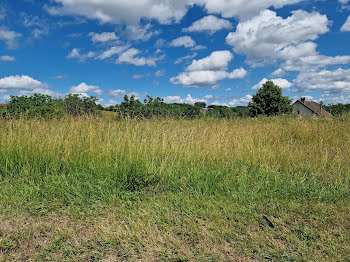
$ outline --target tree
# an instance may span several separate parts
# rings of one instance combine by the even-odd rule
[[[63,101],[63,106],[66,113],[66,114],[75,116],[88,115],[93,115],[98,114],[98,107],[96,103],[97,99],[96,98],[92,96],[88,97],[82,97],[77,94],[68,94]]]
[[[267,81],[258,91],[252,98],[253,102],[249,103],[248,107],[250,116],[255,117],[261,115],[270,116],[274,116],[284,114],[288,114],[292,112],[291,100],[287,97],[282,95],[282,89],[271,81]]]
[[[196,107],[200,109],[206,108],[207,106],[208,105],[204,102],[197,102],[193,105]]]

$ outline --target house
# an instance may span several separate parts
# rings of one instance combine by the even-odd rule
[[[294,111],[303,116],[323,116],[330,117],[333,115],[328,112],[320,105],[312,101],[306,101],[306,99],[304,98],[300,98],[302,99],[296,101],[293,105],[293,107]]]
[[[8,104],[4,104],[0,103],[0,107],[6,107],[7,105]]]

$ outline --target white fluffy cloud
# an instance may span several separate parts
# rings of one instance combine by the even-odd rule
[[[251,102],[253,97],[251,97],[253,96],[249,94],[245,96],[237,99],[234,99],[228,103],[229,106],[234,107],[241,106],[245,106],[250,102]]]
[[[210,15],[196,21],[189,27],[182,30],[184,32],[200,32],[205,31],[210,33],[211,34],[215,33],[217,31],[224,29],[232,29],[233,26],[232,23],[227,20],[218,18],[218,17],[211,15]]]
[[[341,26],[341,31],[344,32],[349,32],[350,30],[350,17],[349,15],[346,21],[342,27]]]
[[[297,3],[304,0],[204,0],[205,4],[205,8],[207,9],[209,13],[221,14],[223,17],[227,18],[234,17],[238,17],[242,19],[246,19],[258,15],[260,11],[268,8],[272,6],[276,8],[280,8],[284,6]]]
[[[332,71],[330,70],[324,70],[312,72],[301,72],[298,76],[294,82],[299,89],[308,91],[313,90],[321,90],[333,93],[340,92],[350,92],[350,69],[345,70],[340,68]]]
[[[29,76],[25,75],[13,75],[15,76],[11,76],[5,77],[0,79],[0,89],[13,89],[32,90],[42,88],[46,88],[49,86],[48,85],[37,80]]]
[[[9,62],[11,62],[15,61],[15,57],[11,56],[4,55],[6,56],[0,56],[0,61]]]
[[[96,57],[96,59],[101,60],[103,60],[111,57],[115,55],[119,55],[120,54],[129,48],[131,46],[125,45],[127,46],[113,46],[109,48],[110,49],[104,51],[103,53]]]
[[[285,75],[287,73],[282,69],[280,68],[276,70],[269,75],[272,77],[281,77]]]
[[[178,0],[174,1],[154,0],[140,0],[136,1],[116,0],[53,0],[59,5],[47,5],[46,10],[53,15],[80,15],[92,19],[96,19],[104,23],[112,23],[137,24],[143,18],[156,20],[162,24],[169,24],[180,21],[187,12],[188,8],[194,4],[202,6],[211,14],[220,14],[224,17],[239,17],[245,19],[257,15],[260,11],[270,7],[280,8],[289,4],[295,4],[304,0],[213,0]]]
[[[184,72],[175,77],[171,78],[170,82],[174,84],[186,87],[198,87],[214,85],[219,81],[224,79],[228,77],[228,73],[224,71],[195,71],[193,72]]]
[[[12,31],[3,26],[0,26],[0,41],[4,41],[9,49],[13,49],[17,48],[18,43],[17,40],[21,35],[21,34],[14,31]]]
[[[70,59],[77,59],[81,62],[83,62],[87,60],[88,58],[92,58],[96,55],[95,52],[91,52],[91,51],[85,54],[80,53],[80,50],[77,48],[75,48],[68,54],[67,58]]]
[[[225,79],[239,79],[243,78],[247,75],[247,71],[242,68],[235,70],[231,72],[221,71],[196,71],[184,72],[175,77],[172,77],[170,80],[171,83],[182,86],[187,87],[196,87],[211,86],[216,85],[218,81]]]
[[[88,85],[84,82],[82,82],[82,83],[76,86],[72,86],[69,91],[70,93],[77,94],[81,94],[85,96],[87,96],[87,93],[92,92],[98,94],[102,94],[102,91],[99,86]]]
[[[328,32],[328,21],[327,17],[316,12],[309,13],[301,10],[294,11],[292,15],[285,19],[276,15],[276,12],[269,10],[264,10],[257,16],[247,21],[239,23],[235,32],[230,33],[226,39],[227,43],[231,45],[237,53],[246,55],[248,62],[255,63],[270,62],[274,62],[281,59],[297,57],[305,55],[305,47],[310,48],[306,51],[314,52],[314,45],[305,46],[305,42],[317,39],[319,35]]]
[[[180,47],[182,46],[188,48],[194,47],[196,44],[196,42],[189,36],[183,36],[173,40],[172,41],[170,44],[170,46],[175,47]]]
[[[143,26],[141,25],[127,25],[125,31],[122,33],[130,40],[135,40],[148,41],[150,38],[159,34],[159,31],[151,31],[151,24],[147,24]]]
[[[91,38],[91,40],[93,43],[102,42],[107,42],[115,40],[118,40],[118,38],[115,33],[116,32],[110,32],[96,33],[92,32],[88,34]]]
[[[234,58],[233,54],[229,51],[215,51],[209,56],[199,60],[194,60],[191,65],[189,65],[186,69],[186,71],[222,71],[227,70],[229,64],[232,60]]]
[[[135,96],[136,99],[140,99],[142,97],[146,95],[146,93],[131,92],[126,90],[118,89],[114,90],[112,90],[108,91],[108,95],[114,98],[119,99],[123,98],[126,95],[131,96]]]
[[[277,79],[269,79],[274,82],[274,84],[282,88],[282,89],[286,89],[290,88],[293,84],[288,81],[288,80],[280,78],[275,78]],[[265,78],[264,78],[260,82],[251,88],[254,90],[256,90],[261,88],[263,84],[270,80]]]
[[[129,49],[120,55],[116,62],[118,64],[132,64],[136,66],[156,66],[156,61],[162,59],[162,57],[159,58],[155,57],[151,57],[145,58],[147,57],[140,57],[136,55],[140,54],[140,50],[133,48],[131,48]]]
[[[208,102],[204,99],[194,98],[190,95],[192,94],[188,94],[186,98],[183,98],[179,96],[170,96],[164,97],[164,102],[167,103],[180,103],[193,104],[197,102]]]
[[[228,78],[232,80],[235,79],[242,79],[248,75],[248,73],[245,69],[241,68],[233,70],[230,74],[229,72]]]
[[[317,71],[317,69],[322,68],[328,66],[334,65],[349,64],[350,62],[350,56],[338,56],[332,57],[321,55],[320,55],[316,53],[316,54],[303,57],[294,58],[286,60],[282,65],[286,70],[293,71],[309,71],[312,69]]]
[[[175,22],[179,22],[186,13],[187,11],[187,5],[196,1],[182,0],[173,1],[151,0],[134,1],[116,0],[55,0],[61,6],[46,6],[46,8],[52,15],[62,15],[66,14],[75,15],[80,15],[92,19],[96,19],[104,23],[112,23],[137,24],[140,20],[142,18],[154,19],[163,24],[169,24]]]

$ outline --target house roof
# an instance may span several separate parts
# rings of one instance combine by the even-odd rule
[[[322,107],[318,104],[312,101],[308,101],[304,100],[305,101],[297,100],[296,104],[298,102],[302,104],[306,107],[308,108],[316,114],[316,115],[321,116],[326,116],[328,117],[333,116],[332,114],[327,111]]]
[[[6,107],[7,105],[8,104],[0,103],[0,107]]]

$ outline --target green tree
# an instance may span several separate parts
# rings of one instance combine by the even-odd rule
[[[54,100],[51,96],[39,94],[35,94],[32,96],[11,96],[11,101],[7,104],[5,115],[11,118],[18,118],[22,117],[27,118],[49,118],[62,116],[64,113],[62,108],[58,100]]]
[[[63,106],[66,113],[66,114],[75,116],[88,115],[94,115],[98,114],[98,106],[96,103],[97,99],[93,96],[89,97],[81,97],[77,94],[68,94],[63,101]]]
[[[252,98],[253,101],[248,105],[249,111],[250,116],[255,117],[261,115],[270,116],[274,116],[284,114],[288,114],[292,112],[291,100],[287,97],[282,95],[282,89],[271,81],[267,81],[258,91]]]

